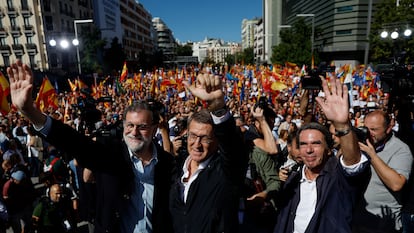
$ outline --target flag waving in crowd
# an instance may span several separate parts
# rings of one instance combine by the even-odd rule
[[[44,77],[41,85],[35,102],[37,107],[42,111],[44,111],[49,107],[56,109],[58,108],[58,100],[56,91],[50,81],[47,77]]]
[[[7,115],[8,114],[10,110],[10,106],[7,98],[9,97],[10,91],[9,83],[3,74],[0,71],[0,111],[3,115]]]
[[[122,82],[126,79],[128,71],[127,64],[125,60],[123,67],[120,78],[120,82]]]

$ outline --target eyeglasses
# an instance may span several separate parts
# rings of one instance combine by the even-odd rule
[[[188,140],[190,143],[194,143],[197,139],[200,139],[200,143],[206,145],[207,145],[213,142],[213,140],[206,135],[199,136],[192,133],[188,133]]]
[[[141,131],[148,131],[151,127],[153,125],[147,124],[135,124],[137,125],[130,123],[126,123],[124,127],[128,130],[131,131],[135,129],[135,128]]]

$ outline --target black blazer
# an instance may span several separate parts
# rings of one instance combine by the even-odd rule
[[[180,233],[184,232],[189,233],[193,233],[238,232],[238,209],[240,193],[247,165],[247,151],[243,145],[241,135],[237,130],[232,117],[219,125],[215,125],[214,130],[215,134],[219,140],[219,152],[212,155],[211,160],[207,167],[199,173],[198,178],[191,184],[186,203],[183,203],[180,186],[180,179],[183,173],[181,166],[177,179],[172,188],[170,209],[172,213],[175,232]]]
[[[52,125],[51,130],[45,139],[49,143],[57,148],[66,152],[76,158],[80,166],[91,169],[96,177],[97,191],[97,195],[95,227],[95,232],[119,232],[119,222],[123,207],[127,205],[134,183],[134,178],[133,167],[126,144],[121,140],[116,140],[103,144],[92,140],[86,136],[78,133],[77,131],[57,120],[52,120]],[[169,200],[169,192],[175,172],[176,165],[173,156],[165,151],[155,143],[157,145],[158,161],[155,168],[154,187],[154,202],[152,220],[154,233],[165,233],[172,232],[172,223],[171,216],[168,210]]]

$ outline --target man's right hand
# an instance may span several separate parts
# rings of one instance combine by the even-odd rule
[[[7,68],[7,73],[9,77],[12,104],[24,115],[38,128],[42,127],[46,121],[46,117],[41,111],[37,109],[32,98],[33,82],[33,74],[31,69],[25,64],[18,60]]]

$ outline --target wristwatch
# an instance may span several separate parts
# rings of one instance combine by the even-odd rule
[[[350,133],[351,132],[351,128],[349,127],[348,129],[340,130],[335,129],[335,136],[340,137],[344,136]]]
[[[228,111],[227,108],[220,108],[220,109],[213,111],[212,114],[217,117],[221,117],[225,115],[227,112]]]

